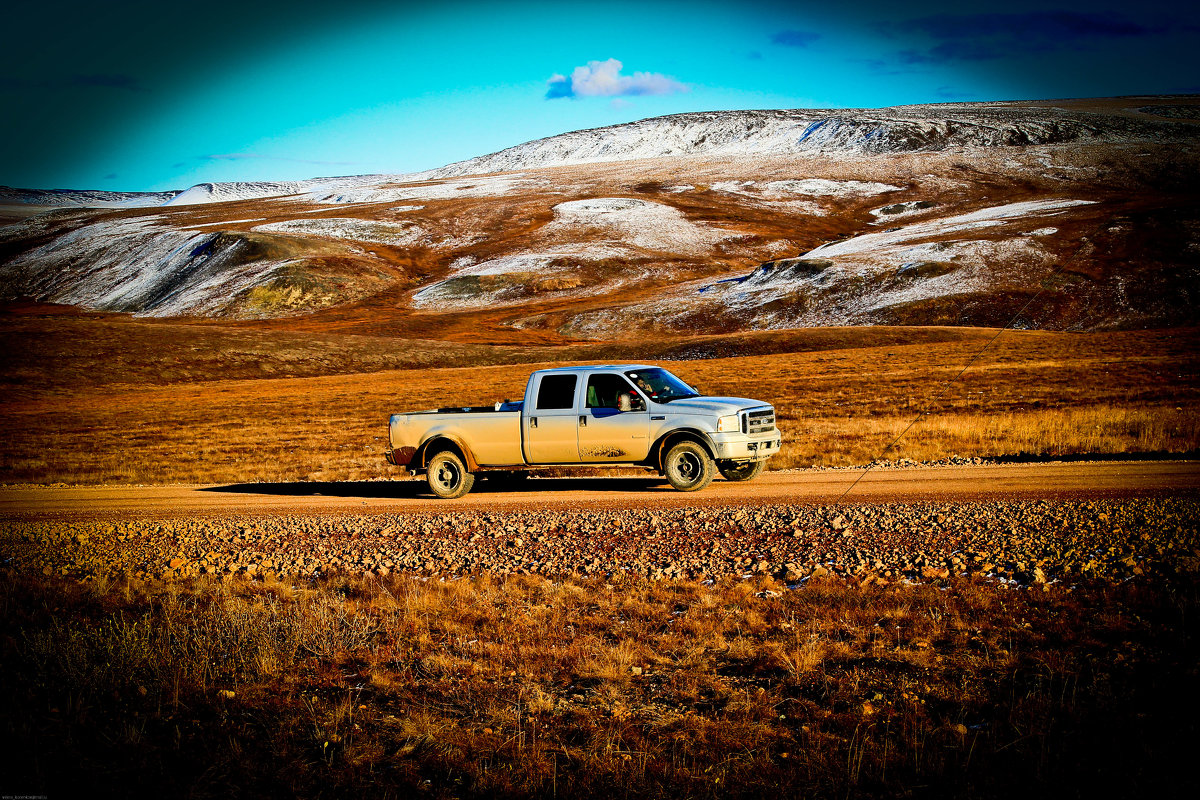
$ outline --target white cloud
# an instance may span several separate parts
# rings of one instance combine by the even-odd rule
[[[688,87],[673,78],[660,73],[636,72],[631,75],[621,75],[623,64],[614,57],[604,61],[589,61],[587,65],[576,67],[569,78],[557,73],[548,82],[547,98],[572,97],[612,97],[668,94],[688,91]]]

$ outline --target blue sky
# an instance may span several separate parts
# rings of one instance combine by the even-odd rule
[[[9,122],[0,128],[0,184],[23,187],[152,190],[183,188],[202,181],[271,180],[426,169],[560,132],[679,112],[746,108],[869,107],[912,103],[1200,92],[1200,10],[1162,2],[1011,2],[973,5],[947,2],[808,2],[518,3],[277,0],[98,4],[67,0],[11,8],[2,40],[6,60],[0,91]]]

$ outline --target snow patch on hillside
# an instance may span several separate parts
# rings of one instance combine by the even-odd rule
[[[1097,201],[1081,200],[1053,199],[1020,202],[984,208],[964,214],[907,225],[896,230],[865,234],[821,246],[806,254],[804,258],[826,258],[879,251],[924,238],[931,238],[959,232],[1000,226],[1012,221],[1035,216],[1055,215],[1073,207],[1092,204]]]
[[[553,206],[555,220],[541,230],[545,236],[577,239],[581,237],[581,229],[597,229],[609,245],[621,245],[680,255],[705,255],[720,241],[730,238],[731,234],[690,222],[682,212],[668,205],[632,198],[594,198],[566,202]]]
[[[73,214],[73,212],[51,212],[31,216],[8,225],[0,226],[0,243],[15,242],[24,239],[32,239],[40,237],[63,225],[62,214]]]
[[[811,179],[774,181],[763,184],[763,196],[785,196],[794,194],[848,198],[877,195],[902,190],[899,186],[877,182],[853,180],[833,180],[815,178]]]
[[[835,325],[863,325],[887,318],[888,310],[940,298],[980,294],[1008,286],[1023,285],[1030,273],[1043,274],[1052,268],[1056,258],[1043,240],[1057,231],[1045,226],[1028,231],[1006,231],[1005,226],[1063,213],[1092,201],[1058,199],[1004,204],[930,221],[913,223],[892,231],[866,234],[815,248],[800,256],[765,262],[752,272],[722,280],[693,281],[677,285],[663,300],[580,314],[571,321],[569,331],[577,336],[605,336],[639,327],[646,319],[667,327],[687,328],[693,319],[732,314],[742,325],[759,329]],[[946,238],[965,233],[964,238]]]
[[[872,224],[878,225],[891,223],[896,220],[913,216],[938,206],[938,202],[915,200],[895,203],[873,209],[869,212],[877,218]]]
[[[888,308],[941,297],[982,292],[1005,279],[1004,265],[1047,266],[1049,254],[1031,235],[945,240],[946,235],[969,232],[975,234],[1017,221],[1057,214],[1095,201],[1056,199],[1012,203],[929,221],[913,223],[895,230],[861,235],[818,247],[796,258],[768,263],[746,276],[699,287],[706,300],[719,302],[731,311],[754,315],[757,309],[779,302],[795,307],[771,312],[769,320],[757,320],[767,326],[864,324],[872,314]],[[823,302],[800,301],[795,298],[824,298]],[[852,290],[856,282],[865,282],[863,290]],[[1039,228],[1033,234],[1053,229]]]
[[[343,240],[376,243],[400,246],[410,246],[427,241],[426,232],[416,223],[378,221],[353,218],[311,218],[274,222],[256,226],[253,230],[257,231]]]
[[[615,280],[606,281],[602,287],[589,287],[579,274],[595,263],[609,259],[634,259],[636,254],[622,247],[589,246],[585,249],[567,245],[549,248],[536,252],[510,254],[479,262],[470,256],[461,257],[451,264],[452,271],[449,276],[416,292],[411,299],[415,308],[438,311],[515,305],[530,300],[529,287],[553,291],[560,297],[612,291],[634,279],[644,277],[643,271],[630,270]]]
[[[258,222],[262,222],[265,218],[255,218],[235,220],[225,220],[213,222],[201,223],[197,223],[192,225],[180,226],[185,229],[203,229],[222,226],[228,226]]]
[[[306,199],[321,204],[357,204],[394,203],[409,200],[435,200],[502,196],[542,183],[519,174],[501,175],[468,180],[453,180],[433,182],[399,182],[396,177],[365,186],[327,185],[318,186],[306,192]]]
[[[408,212],[420,210],[425,207],[421,205],[396,205],[389,208],[386,213],[401,215]],[[292,214],[326,214],[331,212],[331,209],[322,207],[307,209],[290,209],[285,213]],[[297,205],[310,203],[311,200],[306,199],[301,201],[297,201]]]
[[[0,266],[0,283],[7,297],[30,296],[46,301],[102,310],[132,312],[146,316],[211,315],[226,309],[238,294],[269,279],[286,261],[241,262],[237,253],[244,244],[241,240],[218,233],[179,230],[164,225],[160,216],[95,222],[70,231]]]
[[[783,180],[760,183],[750,180],[738,181],[723,181],[712,184],[711,188],[716,191],[772,199],[782,199],[797,195],[849,199],[899,191],[902,187],[876,182],[852,180],[833,180],[817,178],[804,179]]]

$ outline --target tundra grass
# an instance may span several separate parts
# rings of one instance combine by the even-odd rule
[[[122,796],[613,797],[854,796],[1192,796],[1198,785],[1188,757],[1197,733],[1192,697],[1197,661],[1195,583],[1058,586],[1034,591],[963,579],[932,586],[816,582],[792,592],[769,580],[705,583],[482,577],[453,581],[331,578],[316,582],[77,582],[0,574],[0,662],[6,705],[1,724],[5,793]]]
[[[985,349],[994,332],[834,330],[718,338],[672,345],[671,353],[745,354],[662,363],[709,394],[757,398],[775,404],[785,449],[768,463],[771,469],[862,464],[879,458],[929,460],[958,456],[1184,453],[1200,449],[1200,355],[1194,330],[1079,334],[1007,331]],[[381,479],[398,475],[384,460],[386,419],[397,411],[456,405],[482,405],[522,396],[530,369],[564,364],[560,360],[471,366],[421,366],[419,359],[445,358],[444,344],[415,350],[408,368],[345,373],[384,345],[348,336],[323,367],[321,349],[308,340],[265,335],[254,347],[278,347],[260,378],[219,379],[224,357],[237,375],[246,364],[197,345],[197,353],[175,341],[171,358],[184,378],[173,380],[144,366],[133,370],[114,352],[112,361],[88,361],[98,380],[65,386],[54,366],[30,367],[0,404],[0,483],[108,484]],[[641,359],[616,344],[562,352],[591,361]],[[301,377],[268,377],[292,345],[298,349],[289,369],[333,372]],[[145,341],[127,359],[148,358]],[[459,349],[453,358],[485,357]],[[511,357],[485,347],[488,357]],[[907,428],[896,448],[887,448]]]

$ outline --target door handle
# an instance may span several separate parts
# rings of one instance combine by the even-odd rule
[[[529,421],[530,423],[530,428],[536,428],[537,426],[537,418],[535,417],[531,417]]]
[[[582,414],[579,418],[579,422],[581,427],[587,427],[587,416]]]

